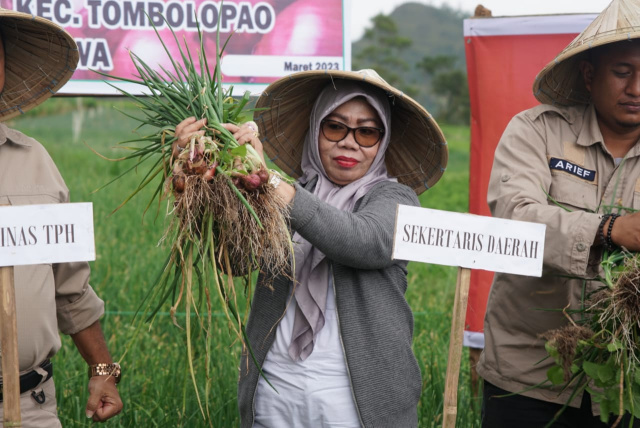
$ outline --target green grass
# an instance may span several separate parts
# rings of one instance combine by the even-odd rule
[[[151,194],[147,192],[135,198],[115,214],[111,214],[143,177],[132,174],[96,193],[92,191],[122,173],[127,165],[122,162],[109,162],[95,155],[86,145],[112,158],[123,156],[123,150],[113,148],[116,142],[131,139],[135,123],[114,109],[113,105],[129,110],[132,106],[123,100],[65,99],[55,98],[25,116],[7,123],[42,142],[57,164],[70,189],[72,202],[93,202],[97,259],[92,264],[92,285],[106,303],[106,313],[102,323],[112,354],[123,365],[123,380],[118,386],[125,406],[121,415],[106,423],[106,427],[234,427],[238,425],[236,398],[239,346],[229,333],[224,317],[214,317],[212,355],[209,375],[205,374],[204,355],[195,355],[202,398],[205,393],[204,384],[208,382],[210,392],[204,401],[209,405],[211,424],[203,422],[188,373],[185,331],[174,326],[165,307],[152,323],[141,323],[134,317],[167,253],[167,247],[158,245],[163,235],[166,205],[152,207],[143,220],[141,215]],[[422,428],[442,425],[442,406],[456,274],[456,269],[442,266],[411,263],[409,267],[409,288],[407,297],[415,313],[414,349],[421,366],[424,392],[418,409]],[[468,209],[469,128],[444,126],[449,146],[449,165],[441,181],[419,198],[424,207],[464,212]],[[86,366],[68,337],[63,337],[63,347],[54,359],[59,415],[64,427],[81,427],[93,425],[83,414],[87,397]],[[468,355],[464,350],[460,378],[457,427],[479,427],[479,403],[470,393]],[[183,328],[187,319],[181,314],[176,320]],[[192,340],[203,340],[196,328]]]

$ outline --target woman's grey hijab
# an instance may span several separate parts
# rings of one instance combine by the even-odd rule
[[[352,211],[357,200],[366,194],[373,186],[382,181],[396,181],[388,175],[385,163],[385,153],[390,140],[391,113],[388,98],[382,91],[369,84],[354,81],[338,80],[333,81],[322,90],[311,112],[309,131],[305,139],[301,164],[303,173],[298,182],[305,184],[317,177],[317,183],[313,193],[321,200],[343,211]],[[319,153],[318,140],[320,129],[320,122],[337,108],[354,97],[363,97],[376,110],[385,130],[378,152],[367,173],[363,177],[344,186],[336,185],[330,181],[323,167]],[[329,284],[329,266],[324,254],[296,232],[293,238],[295,249],[295,275],[296,285],[294,294],[297,303],[292,338],[289,348],[289,355],[294,361],[306,359],[313,351],[315,337],[325,324],[325,313],[327,293]]]

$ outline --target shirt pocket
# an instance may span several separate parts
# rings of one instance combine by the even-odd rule
[[[552,174],[552,182],[549,191],[549,197],[548,204],[553,206],[557,204],[571,211],[580,211],[597,212],[598,207],[597,194],[597,186],[569,176],[562,173]]]

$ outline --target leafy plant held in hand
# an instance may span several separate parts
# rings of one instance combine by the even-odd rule
[[[130,55],[139,79],[105,75],[118,81],[141,85],[149,96],[136,96],[109,82],[115,88],[135,102],[143,116],[133,118],[140,122],[139,129],[152,129],[150,134],[120,144],[132,153],[118,160],[135,159],[134,165],[120,176],[138,170],[146,171],[139,185],[124,201],[123,205],[148,185],[155,183],[156,187],[147,210],[155,200],[167,202],[167,213],[172,218],[162,240],[170,242],[170,251],[144,302],[150,310],[149,320],[153,319],[163,305],[170,299],[173,322],[180,327],[174,314],[183,306],[186,313],[185,327],[191,375],[198,394],[193,365],[191,314],[192,309],[206,339],[204,356],[208,370],[213,359],[210,353],[212,335],[212,294],[217,294],[221,301],[232,332],[243,345],[243,350],[250,353],[244,329],[247,315],[241,316],[233,278],[239,276],[244,279],[246,307],[250,306],[252,274],[259,268],[276,274],[287,271],[291,252],[291,244],[287,221],[287,205],[267,182],[270,174],[257,152],[248,144],[240,145],[222,124],[226,123],[240,124],[251,118],[252,111],[246,108],[250,98],[248,91],[240,100],[232,97],[232,87],[227,90],[223,87],[220,66],[221,51],[218,33],[217,38],[215,67],[210,71],[203,44],[203,35],[199,31],[198,70],[186,43],[181,46],[172,29],[175,43],[179,46],[181,61],[171,58],[174,70],[154,70],[132,51]],[[175,125],[192,116],[207,119],[204,136],[194,135],[185,149],[175,146]],[[169,50],[156,28],[156,34],[170,58]],[[210,393],[206,384],[205,394]]]

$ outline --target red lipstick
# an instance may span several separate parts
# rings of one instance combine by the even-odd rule
[[[339,166],[347,168],[351,168],[357,165],[359,162],[358,160],[351,158],[342,156],[338,156],[333,159],[338,163]]]

